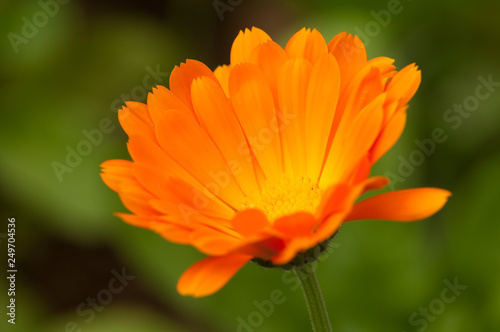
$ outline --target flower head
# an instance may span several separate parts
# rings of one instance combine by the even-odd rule
[[[413,63],[396,72],[392,59],[381,56],[367,61],[365,48],[359,39],[343,32],[327,43],[319,31],[302,29],[290,38],[284,50],[262,30],[255,28],[240,33],[233,43],[229,65],[220,66],[213,72],[201,62],[189,60],[172,70],[168,89],[158,85],[148,96],[147,104],[129,101],[118,113],[121,125],[129,137],[128,148],[133,161],[111,160],[104,162],[102,177],[107,185],[119,194],[123,204],[133,213],[117,215],[130,224],[156,231],[169,241],[191,245],[210,256],[191,266],[179,279],[178,290],[183,295],[204,296],[217,291],[250,259],[282,266],[332,237],[343,222],[358,219],[385,219],[399,221],[413,221],[431,216],[444,205],[450,193],[442,189],[422,188],[388,192],[355,203],[364,192],[385,187],[389,182],[384,176],[369,177],[371,166],[397,141],[405,126],[407,104],[420,84],[420,72]]]

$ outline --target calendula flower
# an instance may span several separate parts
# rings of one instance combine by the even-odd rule
[[[172,70],[168,89],[158,85],[148,96],[147,103],[129,102],[118,112],[120,123],[129,137],[128,148],[133,161],[109,160],[102,164],[104,182],[117,193],[131,214],[117,213],[125,222],[157,232],[169,241],[194,246],[208,257],[193,265],[181,276],[177,288],[181,294],[199,297],[211,294],[222,288],[242,266],[252,259],[265,265],[301,264],[317,248],[322,249],[344,222],[359,219],[382,219],[398,221],[412,221],[429,217],[443,207],[450,193],[438,188],[421,188],[387,192],[356,202],[365,191],[384,188],[389,180],[382,176],[369,177],[371,167],[397,140],[405,127],[407,104],[420,85],[420,72],[413,63],[397,72],[390,57],[378,57],[368,61],[363,43],[356,36],[340,33],[328,43],[318,31],[302,29],[289,40],[284,49],[258,28],[240,32],[233,43],[229,64],[211,70],[201,62],[189,60]]]

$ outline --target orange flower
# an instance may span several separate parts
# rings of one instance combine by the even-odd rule
[[[327,44],[319,31],[302,29],[294,35],[283,49],[262,30],[255,28],[240,33],[233,43],[229,65],[219,67],[213,72],[199,61],[189,60],[172,70],[169,89],[159,85],[149,94],[147,103],[129,102],[118,112],[121,125],[129,137],[128,148],[133,161],[109,160],[102,164],[104,182],[115,191],[132,214],[117,213],[125,222],[156,231],[169,241],[191,245],[210,256],[191,266],[180,278],[177,289],[182,295],[203,296],[216,292],[251,258],[276,265],[286,264],[330,238],[345,221],[357,219],[385,219],[399,221],[411,221],[431,216],[444,205],[450,193],[443,189],[421,188],[384,193],[356,203],[361,194],[369,190],[382,188],[389,183],[385,177],[369,177],[371,166],[397,141],[405,125],[407,104],[420,84],[420,72],[413,63],[397,72],[391,58],[379,57],[367,61],[365,49],[360,39],[344,33],[338,34]]]

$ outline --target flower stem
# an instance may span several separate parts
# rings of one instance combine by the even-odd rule
[[[300,266],[293,269],[297,276],[302,288],[307,305],[313,329],[314,332],[332,332],[332,328],[329,319],[325,304],[318,281],[316,275],[315,270],[312,264]]]

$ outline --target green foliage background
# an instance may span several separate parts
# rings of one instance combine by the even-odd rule
[[[240,29],[257,25],[282,44],[301,27],[317,28],[328,40],[341,31],[365,31],[369,58],[382,55],[395,58],[398,68],[416,61],[423,73],[421,88],[410,104],[407,128],[398,144],[378,163],[373,174],[397,173],[401,158],[408,159],[417,146],[414,141],[428,139],[435,128],[442,128],[448,137],[404,182],[395,182],[394,189],[433,185],[451,190],[454,195],[442,211],[428,220],[407,224],[382,221],[360,221],[346,224],[334,240],[335,248],[319,265],[317,271],[334,328],[338,332],[388,332],[417,331],[440,332],[500,331],[500,220],[498,210],[500,198],[500,91],[498,87],[454,128],[443,117],[446,111],[475,93],[480,76],[500,82],[500,29],[498,24],[499,2],[484,0],[471,2],[416,0],[401,0],[398,12],[382,23],[376,20],[377,13],[393,5],[395,1],[278,1],[231,1],[234,5],[219,18],[212,1],[92,1],[74,0],[60,5],[56,13],[15,51],[8,33],[22,35],[23,17],[31,22],[46,2],[5,0],[0,3],[0,199],[2,210],[0,233],[7,233],[7,218],[16,217],[17,302],[17,325],[6,324],[7,278],[0,278],[1,331],[68,331],[67,322],[73,322],[83,331],[101,332],[155,331],[238,331],[239,320],[257,319],[255,302],[269,300],[272,290],[281,289],[286,299],[252,331],[310,331],[304,300],[291,277],[278,270],[263,270],[249,263],[221,292],[203,299],[184,298],[176,293],[175,284],[182,271],[203,256],[191,247],[170,244],[152,232],[126,225],[111,214],[116,211],[125,211],[117,196],[101,182],[99,164],[108,159],[127,158],[126,137],[116,120],[116,108],[142,82],[150,67],[166,72],[187,58],[199,59],[212,67],[229,61],[230,44]],[[96,129],[103,118],[110,118],[114,127],[81,163],[59,181],[51,165],[55,161],[65,163],[67,145],[74,149],[85,137],[81,131]],[[113,271],[124,269],[136,278],[94,317],[78,314],[77,307],[107,287]],[[468,286],[453,302],[440,307],[438,301],[447,280]],[[430,304],[430,317],[416,324]],[[0,250],[6,253],[6,238],[1,237]],[[6,255],[2,254],[1,270],[5,273]]]

